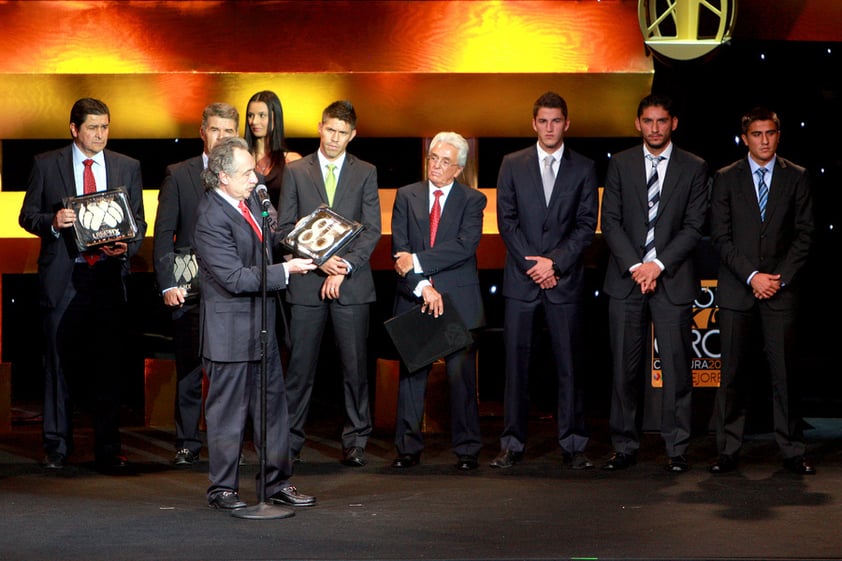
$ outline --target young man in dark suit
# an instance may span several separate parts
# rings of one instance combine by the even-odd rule
[[[564,144],[564,134],[570,125],[566,101],[555,92],[546,92],[534,103],[532,125],[538,137],[537,145],[505,156],[500,167],[497,189],[497,216],[499,231],[507,249],[503,280],[505,357],[504,429],[500,439],[501,451],[491,463],[491,467],[508,468],[522,460],[527,440],[529,405],[528,381],[533,363],[533,339],[540,336],[535,327],[542,311],[546,322],[554,360],[552,371],[557,381],[557,408],[558,440],[566,465],[574,470],[594,467],[584,454],[588,439],[585,428],[581,357],[582,341],[581,311],[584,283],[583,253],[593,240],[597,221],[598,205],[597,177],[594,162],[571,150]]]
[[[692,374],[691,369],[692,304],[701,289],[693,267],[694,252],[701,237],[707,209],[707,164],[696,156],[680,149],[672,143],[671,136],[678,124],[671,100],[665,96],[648,95],[638,105],[635,126],[642,136],[643,144],[613,155],[608,166],[602,203],[601,226],[610,254],[603,289],[609,297],[609,321],[610,343],[613,360],[613,384],[610,425],[614,454],[601,468],[611,471],[624,469],[636,463],[640,440],[640,415],[643,384],[649,364],[650,322],[654,325],[662,367],[663,392],[659,417],[668,459],[666,470],[681,474],[689,469],[686,453],[691,431]]]
[[[342,371],[346,420],[342,431],[343,465],[360,467],[366,464],[364,451],[372,428],[369,404],[367,349],[370,307],[376,296],[369,259],[380,237],[381,219],[376,167],[345,152],[355,135],[357,116],[352,104],[347,101],[335,101],[325,108],[319,123],[320,146],[316,152],[289,164],[285,169],[279,204],[279,231],[286,236],[300,220],[324,203],[347,219],[361,223],[364,227],[361,233],[337,254],[321,265],[313,275],[292,278],[285,297],[290,305],[290,354],[287,379],[290,407],[291,449],[294,459],[299,460],[306,438],[304,429],[326,324],[331,320]]]
[[[402,187],[397,191],[392,214],[392,252],[395,259],[395,270],[399,276],[394,313],[399,314],[421,303],[422,311],[437,316],[456,312],[469,329],[477,329],[486,324],[477,269],[476,251],[482,236],[483,212],[487,202],[484,193],[455,181],[467,162],[468,142],[456,132],[441,132],[432,139],[427,159],[427,180]],[[451,407],[451,431],[453,450],[457,457],[456,469],[466,471],[477,469],[481,440],[476,384],[476,348],[472,345],[445,357]],[[423,447],[422,423],[426,385],[432,365],[410,373],[403,364],[400,372],[395,442],[398,456],[391,465],[395,468],[407,468],[418,464]],[[444,293],[450,296],[455,310],[445,310],[442,299]]]
[[[778,114],[760,106],[742,117],[742,140],[748,149],[748,156],[718,171],[714,178],[711,205],[711,224],[712,240],[720,255],[717,295],[722,353],[721,381],[716,396],[714,415],[717,432],[718,459],[709,471],[718,474],[736,470],[745,424],[749,369],[752,363],[748,350],[755,331],[759,328],[773,389],[772,407],[775,438],[782,455],[785,468],[796,474],[811,475],[816,470],[805,457],[805,444],[793,388],[797,366],[795,325],[801,272],[806,262],[814,234],[814,221],[809,173],[802,167],[776,154],[781,132]]]
[[[199,429],[202,405],[202,383],[203,373],[198,348],[199,309],[194,294],[190,301],[186,290],[178,286],[174,270],[176,256],[192,253],[192,237],[198,203],[204,192],[202,172],[206,167],[208,156],[218,140],[237,135],[239,119],[237,108],[225,103],[212,103],[203,110],[200,132],[204,147],[202,154],[167,167],[165,178],[159,192],[154,232],[153,259],[158,287],[161,291],[164,304],[172,310],[175,361],[177,382],[174,407],[176,428],[176,453],[173,463],[178,466],[189,466],[197,461],[202,447],[202,441]]]
[[[127,461],[121,452],[119,418],[126,335],[123,327],[127,322],[125,277],[131,272],[129,260],[140,248],[147,227],[144,216],[141,171],[139,161],[106,149],[110,124],[110,112],[106,104],[97,99],[83,98],[75,102],[70,114],[70,131],[73,141],[69,146],[36,156],[18,222],[27,231],[41,238],[38,272],[46,358],[43,421],[44,466],[49,469],[62,469],[73,452],[73,402],[83,402],[88,395],[94,418],[94,452],[97,465],[105,470],[126,468]],[[73,227],[78,217],[73,209],[65,207],[64,198],[124,187],[138,229],[135,237],[82,253],[77,249]]]
[[[297,258],[277,264],[271,264],[271,249],[281,238],[271,231],[272,239],[265,250],[257,217],[261,216],[259,201],[253,191],[257,183],[253,158],[245,141],[237,136],[219,140],[211,152],[203,177],[206,191],[197,209],[193,243],[200,267],[200,351],[209,382],[206,409],[210,485],[206,493],[210,507],[229,510],[247,506],[239,497],[239,460],[247,419],[251,417],[255,441],[266,443],[264,493],[270,502],[302,507],[314,506],[317,498],[301,494],[289,482],[293,467],[289,455],[289,433],[286,396],[278,343],[274,333],[276,305],[267,302],[264,335],[261,295],[262,258],[267,258],[266,285],[267,295],[286,287],[290,273],[304,273],[315,268],[311,260]],[[266,435],[262,434],[260,378],[264,342],[266,346]]]

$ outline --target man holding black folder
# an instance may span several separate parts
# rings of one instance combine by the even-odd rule
[[[408,185],[397,190],[392,216],[392,250],[399,279],[396,294],[395,313],[400,314],[420,303],[422,311],[445,320],[449,314],[458,315],[470,330],[483,327],[485,320],[477,269],[476,251],[482,235],[483,213],[487,201],[484,194],[454,180],[467,164],[468,142],[456,132],[441,132],[432,139],[427,159],[428,180]],[[456,469],[467,471],[477,469],[481,439],[476,391],[476,352],[474,344],[445,357],[451,405],[451,429],[453,449],[458,458]],[[418,464],[423,447],[422,422],[426,384],[432,364],[410,373],[402,363],[400,377],[395,440],[398,456],[392,463],[393,468],[408,468]],[[442,293],[450,295],[455,310],[444,309]]]

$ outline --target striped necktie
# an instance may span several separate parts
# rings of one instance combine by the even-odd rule
[[[767,169],[762,167],[757,169],[755,173],[758,175],[758,199],[761,221],[765,221],[765,215],[769,192],[769,188],[765,181],[765,175],[768,171]]]
[[[648,262],[656,259],[656,253],[654,237],[655,226],[658,210],[658,205],[660,197],[660,187],[659,176],[657,167],[660,161],[666,158],[662,156],[654,156],[647,154],[646,157],[652,164],[651,172],[647,182],[648,202],[648,227],[644,250],[645,250],[643,262]]]

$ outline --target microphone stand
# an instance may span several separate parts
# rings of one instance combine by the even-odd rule
[[[259,380],[260,415],[259,459],[258,505],[232,510],[232,516],[245,519],[256,519],[260,520],[289,518],[295,514],[293,509],[274,504],[266,501],[266,476],[267,406],[267,360],[268,340],[267,317],[267,272],[270,246],[269,213],[265,207],[262,211],[262,232],[261,283],[261,329],[260,333],[261,353],[261,360]]]

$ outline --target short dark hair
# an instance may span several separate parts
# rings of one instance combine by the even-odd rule
[[[203,130],[207,125],[208,119],[211,117],[218,117],[224,119],[230,119],[234,121],[237,128],[239,127],[239,114],[236,108],[228,103],[216,102],[217,103],[212,103],[205,107],[202,116],[202,121],[201,126]]]
[[[742,116],[741,121],[741,128],[742,134],[747,134],[750,124],[756,121],[764,121],[769,120],[774,122],[777,129],[780,130],[781,126],[778,115],[773,111],[763,106],[759,106],[752,109]]]
[[[356,129],[357,117],[354,107],[349,100],[339,100],[333,102],[324,109],[322,116],[322,122],[324,122],[331,118],[334,118],[347,123],[350,125],[352,130]]]
[[[533,118],[537,116],[538,111],[542,108],[559,108],[561,111],[566,121],[568,117],[568,107],[566,102],[563,97],[556,93],[551,91],[548,91],[539,97],[536,101],[533,107]]]
[[[665,95],[655,94],[651,94],[644,97],[640,102],[637,109],[637,117],[641,116],[645,109],[649,107],[661,107],[668,113],[671,118],[676,116],[673,110],[673,100],[669,97]]]
[[[236,136],[232,136],[220,140],[216,143],[208,156],[208,166],[202,173],[202,178],[206,190],[212,190],[219,187],[219,173],[224,172],[229,175],[233,175],[236,170],[234,168],[234,150],[241,149],[247,152],[249,151],[248,145],[243,138]]]
[[[110,111],[107,105],[103,102],[97,99],[91,98],[81,98],[75,102],[71,110],[70,117],[70,123],[74,124],[77,128],[81,127],[89,115],[106,115],[110,118]]]

